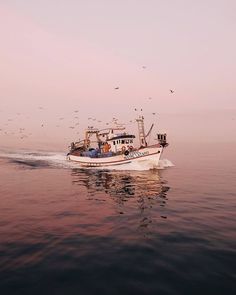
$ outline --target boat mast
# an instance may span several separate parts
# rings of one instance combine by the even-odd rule
[[[89,134],[88,136],[89,132],[90,131],[86,130],[85,133],[84,145],[86,149],[89,147]]]
[[[147,145],[145,134],[144,125],[144,117],[140,115],[136,120],[138,124],[139,139],[140,143],[140,147],[146,147]]]

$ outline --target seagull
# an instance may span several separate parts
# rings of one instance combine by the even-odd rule
[[[154,112],[151,114],[155,115],[157,113]]]
[[[146,69],[146,66],[142,66],[143,69]]]
[[[113,88],[116,90],[117,90],[120,88],[118,87]]]
[[[77,113],[80,111],[76,110],[73,112]]]
[[[170,89],[170,92],[173,93],[174,93],[174,90]]]

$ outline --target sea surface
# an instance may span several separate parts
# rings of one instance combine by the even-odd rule
[[[168,147],[161,162],[164,169],[152,171],[119,171],[81,170],[74,164],[66,162],[64,153],[44,151],[0,149],[0,294],[6,295],[29,294],[57,295],[64,294],[100,295],[179,294],[227,294],[236,294],[236,144],[181,144]]]

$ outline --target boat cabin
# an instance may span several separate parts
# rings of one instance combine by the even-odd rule
[[[127,150],[129,151],[133,149],[134,147],[134,143],[133,141],[135,137],[136,136],[124,133],[122,134],[117,134],[107,140],[107,144],[108,143],[110,147],[110,151],[111,151],[114,153],[120,152],[124,152]]]

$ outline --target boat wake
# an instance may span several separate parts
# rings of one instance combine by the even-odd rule
[[[0,150],[0,158],[8,160],[9,162],[25,168],[33,169],[38,168],[65,168],[72,169],[76,168],[81,169],[76,162],[72,162],[67,160],[66,154],[61,152],[48,152],[42,151],[16,150],[14,151]],[[141,167],[133,162],[130,167],[126,169],[123,167],[105,167],[107,168],[104,170],[145,170],[145,167]],[[166,159],[159,160],[159,165],[156,169],[163,169],[174,166],[174,165],[170,160]],[[92,168],[95,169],[102,170],[100,166],[99,168]],[[90,167],[86,169],[91,169]]]
[[[170,160],[166,159],[162,159],[159,161],[159,165],[160,169],[162,168],[165,169],[163,168],[173,167],[174,165]]]

